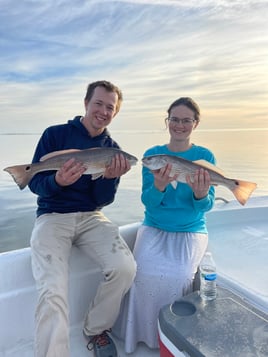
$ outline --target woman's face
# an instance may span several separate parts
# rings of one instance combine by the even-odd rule
[[[178,140],[184,140],[189,139],[192,132],[197,126],[198,124],[195,119],[194,112],[186,106],[184,105],[178,105],[180,106],[173,107],[170,112],[170,114],[168,120],[168,124],[169,132],[172,138]]]

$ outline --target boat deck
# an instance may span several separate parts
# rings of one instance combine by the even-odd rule
[[[141,343],[140,343],[134,353],[130,354],[125,354],[124,349],[123,342],[115,338],[113,338],[113,339],[116,344],[118,352],[118,357],[127,357],[125,356],[132,357],[159,357],[160,355],[159,350],[157,349],[149,349],[145,344]],[[77,330],[73,332],[71,340],[71,355],[73,356],[86,357],[94,357],[94,353],[86,348],[85,340],[82,334],[81,333],[81,329],[77,329]]]
[[[76,356],[83,357],[94,357],[93,351],[89,351],[86,346],[86,342],[81,332],[82,330],[82,326],[72,329],[71,338],[71,356],[78,357]],[[114,337],[113,339],[116,344],[118,352],[118,357],[124,357],[128,356],[135,357],[160,357],[159,349],[149,349],[144,343],[140,343],[134,353],[130,354],[126,354],[124,351],[123,343]],[[33,348],[33,342],[25,344],[23,342],[19,348],[18,344],[14,350],[10,350],[3,355],[6,357],[31,357],[34,355]]]
[[[268,275],[267,271],[268,225],[268,212],[267,197],[257,197],[249,202],[246,207],[240,207],[236,202],[224,203],[220,202],[208,215],[209,245],[217,264],[218,276],[218,283],[227,286],[254,306],[264,312],[268,314]],[[33,357],[34,314],[37,298],[37,293],[31,269],[30,247],[18,250],[2,253],[0,261],[0,271],[4,272],[0,280],[0,357]],[[99,268],[74,246],[72,252],[70,266],[70,289],[69,293],[70,305],[71,339],[71,357],[94,357],[93,351],[87,351],[86,342],[82,333],[82,322],[89,303],[94,298],[98,284],[103,277]],[[134,357],[160,357],[160,350],[151,350],[141,343],[133,354],[125,354],[122,342],[115,339],[119,357],[129,356]],[[135,240],[140,221],[129,225],[120,227],[120,232],[132,250]]]

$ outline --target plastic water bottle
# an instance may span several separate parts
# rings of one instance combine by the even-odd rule
[[[216,281],[217,276],[216,271],[216,265],[210,252],[206,252],[200,264],[200,295],[203,300],[207,301],[216,299],[217,292]]]

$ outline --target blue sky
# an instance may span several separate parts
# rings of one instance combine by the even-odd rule
[[[2,0],[0,6],[0,87],[1,133],[20,132],[41,132],[49,125],[64,122],[78,114],[84,114],[83,100],[88,83],[100,79],[111,80],[123,90],[124,100],[122,109],[110,127],[117,130],[161,130],[168,106],[172,101],[181,96],[191,96],[201,107],[202,129],[267,127],[268,105],[268,2],[264,0],[189,0],[185,1],[175,0],[136,0],[131,1],[79,0],[72,1],[54,0]]]

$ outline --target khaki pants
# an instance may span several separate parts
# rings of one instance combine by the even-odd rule
[[[104,279],[100,284],[94,299],[91,303],[85,319],[84,332],[88,335],[96,335],[107,329],[111,328],[115,322],[120,309],[121,300],[132,284],[136,271],[136,263],[127,245],[119,235],[118,227],[113,224],[100,212],[81,212],[62,214],[55,213],[43,215],[37,218],[31,237],[32,259],[32,268],[38,292],[38,300],[35,317],[36,323],[35,357],[70,357],[69,338],[68,278],[69,260],[72,245],[75,245],[86,253],[90,259],[95,259],[103,271]]]

